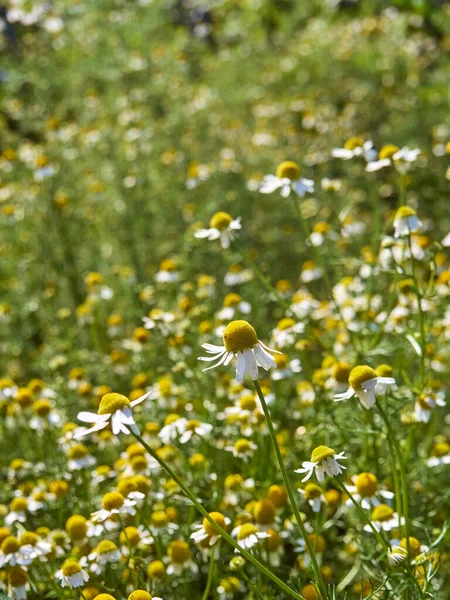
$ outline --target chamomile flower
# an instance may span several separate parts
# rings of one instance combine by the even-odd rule
[[[294,472],[307,475],[301,480],[304,482],[311,478],[314,472],[315,472],[318,481],[322,482],[326,473],[329,477],[334,477],[342,473],[342,469],[346,468],[338,462],[346,459],[344,452],[336,454],[334,450],[326,446],[319,446],[313,450],[310,461],[304,461],[301,468]]]
[[[258,379],[258,367],[261,367],[268,371],[271,367],[276,369],[276,364],[270,353],[277,353],[277,351],[270,349],[258,340],[255,330],[249,323],[243,320],[232,321],[227,325],[223,333],[223,338],[224,346],[219,346],[211,344],[203,344],[202,346],[211,357],[199,357],[199,360],[211,362],[212,361],[218,361],[212,366],[203,370],[205,371],[214,368],[223,364],[228,365],[233,357],[237,357],[236,380],[241,383],[247,374],[254,380]]]
[[[210,221],[210,228],[198,230],[195,234],[196,238],[204,239],[205,238],[211,241],[219,239],[222,247],[225,249],[229,248],[231,240],[233,240],[236,231],[241,229],[240,217],[233,219],[227,212],[219,212],[214,214]]]
[[[269,194],[280,189],[281,197],[287,198],[293,190],[298,196],[303,197],[306,193],[310,193],[314,192],[314,181],[306,178],[301,178],[301,173],[300,168],[294,161],[285,161],[278,165],[275,175],[266,175],[263,180],[259,188],[260,193]]]
[[[429,423],[433,409],[439,406],[441,407],[446,405],[445,401],[437,395],[432,393],[421,393],[418,397],[414,405],[414,415],[417,422]]]
[[[372,523],[377,531],[390,531],[404,524],[404,516],[400,520],[397,513],[389,506],[385,504],[380,504],[372,509],[371,519]],[[363,527],[365,531],[373,533],[371,528],[368,524]]]
[[[397,238],[406,236],[417,231],[422,227],[422,223],[419,219],[415,210],[408,206],[405,205],[398,208],[394,218],[394,237]]]
[[[417,149],[412,150],[407,147],[400,148],[394,145],[389,144],[380,149],[378,160],[372,160],[367,164],[366,169],[367,172],[374,172],[386,167],[393,165],[398,172],[403,174],[409,171],[412,165],[417,159],[421,151]]]
[[[168,560],[169,564],[167,568],[167,575],[181,575],[186,569],[190,570],[194,574],[198,572],[198,566],[193,562],[188,543],[182,540],[174,540],[169,544],[168,551]]]
[[[34,515],[39,510],[43,508],[43,503],[30,498],[20,496],[13,499],[10,505],[10,511],[4,520],[6,525],[11,525],[15,522],[24,523],[30,515]]]
[[[198,421],[193,419],[189,420],[181,417],[164,426],[159,433],[158,436],[164,444],[169,444],[174,440],[178,438],[181,444],[183,444],[191,440],[193,436],[197,436],[201,438],[207,437],[212,431],[212,425]]]
[[[332,149],[331,154],[333,157],[345,160],[349,160],[356,157],[363,157],[368,162],[374,159],[377,154],[373,147],[373,141],[365,141],[359,137],[352,137],[346,141],[343,148],[336,148]]]
[[[95,548],[88,556],[89,560],[92,561],[102,567],[110,563],[115,563],[120,559],[121,555],[120,551],[115,543],[110,540],[101,540]],[[90,569],[94,572],[101,572],[101,570],[95,569]]]
[[[27,594],[29,587],[29,577],[28,573],[23,567],[16,566],[9,569],[7,574],[8,588],[8,592],[10,596],[16,600],[26,600]]]
[[[255,450],[257,450],[257,445],[245,438],[240,438],[231,446],[226,446],[225,450],[232,453],[235,458],[240,458],[243,462],[247,462],[254,454]]]
[[[201,524],[197,524],[195,531],[191,534],[190,538],[197,544],[212,546],[220,539],[221,535],[208,520],[209,519],[204,518]],[[225,531],[230,522],[230,519],[226,517],[220,512],[210,512],[209,516]]]
[[[101,400],[97,413],[85,412],[78,413],[78,419],[83,422],[94,423],[94,426],[77,434],[77,438],[79,438],[105,428],[111,421],[112,432],[116,435],[121,432],[129,435],[130,429],[135,433],[139,434],[131,409],[145,400],[151,394],[148,392],[137,399],[130,402],[129,398],[117,393],[109,393],[104,395]]]
[[[148,591],[138,589],[130,593],[127,600],[164,600],[160,597],[152,596],[152,595],[147,592]],[[103,600],[103,599],[98,598],[93,600]],[[105,598],[104,600],[108,600],[110,600]]]
[[[270,534],[265,531],[261,531],[257,525],[250,523],[243,523],[245,524],[239,525],[232,530],[232,536],[237,538],[239,545],[248,550],[259,544],[262,539],[270,538]],[[235,552],[239,552],[236,549]]]
[[[428,459],[427,464],[428,467],[433,467],[450,464],[450,445],[446,442],[437,442],[433,447],[431,452],[432,456]]]
[[[7,565],[9,565],[13,567],[17,565],[27,565],[31,564],[33,557],[29,547],[23,546],[18,538],[12,535],[8,535],[2,540],[0,547],[0,569]]]
[[[326,504],[323,489],[318,485],[311,482],[307,484],[304,488],[298,488],[299,493],[303,495],[304,499],[308,502],[312,509],[314,513],[319,513],[323,504]]]
[[[396,383],[394,378],[390,377],[384,377],[378,376],[375,370],[365,364],[352,369],[349,376],[349,387],[347,391],[343,393],[335,395],[335,401],[337,402],[349,399],[357,395],[362,405],[368,410],[375,404],[376,398],[375,391],[380,392],[380,384],[386,386],[394,385]]]
[[[89,580],[89,576],[87,572],[83,570],[81,566],[77,560],[71,558],[65,561],[60,570],[56,573],[56,577],[61,581],[61,587],[77,588],[82,586]]]
[[[352,478],[354,486],[348,486],[349,491],[357,502],[359,502],[364,509],[370,509],[381,504],[379,497],[381,497],[383,501],[391,501],[395,494],[387,490],[380,490],[379,487],[377,478],[373,473],[367,472],[363,472]],[[352,503],[350,499],[346,502],[350,506]]]
[[[102,509],[91,514],[91,518],[94,523],[105,521],[114,515],[129,515],[133,516],[137,513],[134,507],[136,505],[136,501],[126,498],[120,493],[116,491],[105,493],[102,500]]]

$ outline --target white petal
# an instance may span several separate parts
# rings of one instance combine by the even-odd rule
[[[77,419],[83,422],[92,423],[96,423],[101,422],[107,420],[110,416],[110,414],[106,414],[100,415],[96,413],[88,412],[81,412],[77,414]]]

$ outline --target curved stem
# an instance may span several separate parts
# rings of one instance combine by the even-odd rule
[[[363,521],[369,526],[376,537],[386,552],[390,551],[390,547],[377,530],[370,519],[345,485],[342,481],[335,477],[333,479],[338,487],[347,495],[357,510]]]
[[[183,482],[181,479],[172,469],[143,439],[140,435],[133,432],[135,438],[160,465],[177,484],[202,515],[226,541],[268,578],[269,578],[280,588],[286,593],[297,600],[304,600],[301,595],[288,586],[261,563],[250,553],[239,545],[210,515],[187,486]]]
[[[211,550],[210,562],[207,581],[206,586],[204,592],[202,596],[202,600],[207,600],[211,586],[212,582],[214,569],[215,559],[215,548],[214,546]]]
[[[277,459],[292,509],[298,526],[311,558],[311,562],[320,590],[324,600],[328,598],[328,596],[319,566],[309,537],[302,520],[297,504],[294,491],[285,467],[269,411],[262,391],[258,381],[253,379],[254,386],[262,405],[272,443]]]

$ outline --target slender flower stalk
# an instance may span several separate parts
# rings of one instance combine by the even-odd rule
[[[261,563],[249,552],[240,546],[210,515],[187,486],[183,482],[181,479],[171,468],[143,439],[139,434],[132,432],[135,438],[160,465],[176,483],[197,509],[202,515],[226,541],[240,553],[262,573],[269,578],[281,589],[286,593],[297,600],[303,600],[302,596],[287,585],[275,575],[266,567]]]
[[[408,244],[410,253],[411,261],[412,278],[414,283],[414,289],[416,296],[418,308],[419,320],[420,342],[421,353],[420,354],[420,383],[423,390],[425,383],[425,346],[426,342],[425,335],[425,317],[422,305],[422,294],[416,274],[416,262],[413,253],[411,233],[408,234]]]
[[[258,381],[254,379],[253,383],[256,391],[261,402],[272,443],[275,452],[282,476],[283,480],[296,521],[301,534],[304,540],[311,559],[311,562],[319,588],[324,600],[328,598],[327,591],[323,579],[322,574],[315,555],[313,546],[304,525],[298,508],[294,491],[285,467],[271,418],[269,410],[262,391]]]

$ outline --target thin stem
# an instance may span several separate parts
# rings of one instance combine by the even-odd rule
[[[177,484],[183,492],[191,501],[197,509],[202,515],[227,542],[240,553],[261,572],[269,578],[286,593],[297,600],[304,600],[301,595],[288,586],[261,563],[250,553],[239,545],[209,514],[191,491],[183,482],[180,478],[172,469],[143,439],[140,435],[133,432],[134,437],[138,440],[147,451],[160,465]]]
[[[408,234],[408,244],[410,252],[412,276],[414,284],[418,307],[419,320],[420,340],[421,351],[420,358],[420,381],[423,389],[425,382],[425,344],[426,340],[425,335],[425,318],[422,306],[422,293],[418,281],[416,273],[416,262],[413,254],[411,233]]]
[[[351,493],[342,481],[335,477],[334,481],[339,488],[347,495],[357,510],[363,521],[369,526],[384,549],[387,553],[390,549],[390,547],[377,530],[370,519],[361,506],[355,499]]]
[[[323,581],[322,574],[315,555],[314,550],[298,509],[294,491],[285,467],[269,411],[262,391],[258,381],[254,379],[253,383],[262,405],[267,425],[284,483],[295,518],[311,558],[311,563],[322,595],[324,600],[329,598]]]
[[[405,521],[405,529],[408,558],[410,557],[410,522],[408,496],[408,484],[401,450],[386,413],[378,399],[376,399],[376,405],[381,416],[386,426],[388,435],[389,436],[399,464],[400,476],[402,490],[403,504],[403,510]]]
[[[211,586],[212,582],[215,562],[215,547],[213,547],[211,551],[210,562],[207,581],[206,586],[204,592],[202,596],[202,600],[207,600]]]

